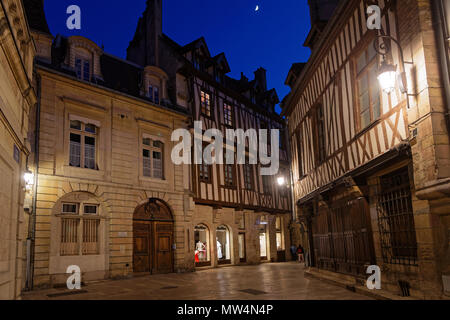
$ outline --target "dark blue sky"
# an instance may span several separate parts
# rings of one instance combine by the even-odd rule
[[[186,44],[204,35],[211,54],[225,53],[231,68],[230,76],[239,78],[241,70],[248,78],[253,79],[253,71],[262,65],[268,72],[268,86],[277,90],[280,100],[289,92],[289,88],[283,84],[291,64],[295,62],[306,61],[310,53],[309,49],[302,46],[310,28],[309,9],[306,0],[163,0],[163,32],[182,45]],[[104,44],[106,52],[125,58],[128,45],[134,34],[138,19],[146,7],[146,0],[45,0],[45,10],[50,29],[53,35],[59,34],[68,35],[82,35],[94,41],[100,46]],[[66,8],[73,4],[80,6],[82,13],[82,29],[73,31],[67,29],[66,24],[67,17]],[[256,4],[261,8],[255,13]]]

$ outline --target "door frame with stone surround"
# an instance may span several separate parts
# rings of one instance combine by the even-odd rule
[[[174,252],[173,248],[174,236],[174,223],[172,211],[168,205],[162,200],[154,198],[150,198],[147,202],[137,207],[134,212],[133,217],[133,273],[148,273],[153,274],[166,273],[170,273],[174,271]]]

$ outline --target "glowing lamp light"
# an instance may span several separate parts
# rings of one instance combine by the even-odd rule
[[[278,185],[281,186],[285,185],[286,182],[284,177],[278,177],[277,180]]]
[[[31,189],[34,184],[34,174],[32,172],[28,171],[24,173],[24,178],[26,185],[26,189],[29,190]]]
[[[388,64],[384,61],[381,66],[378,73],[378,77],[377,77],[381,88],[384,92],[388,94],[394,91],[395,89],[397,73],[397,67],[393,65],[389,64]]]

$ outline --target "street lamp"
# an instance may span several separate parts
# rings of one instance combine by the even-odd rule
[[[392,93],[395,89],[397,73],[397,67],[391,64],[389,64],[384,60],[378,72],[378,73],[377,77],[381,88],[384,92],[388,94]]]
[[[30,171],[26,171],[24,174],[25,187],[27,191],[30,191],[32,188],[34,184],[34,174]]]
[[[286,180],[284,176],[280,176],[277,178],[277,182],[279,186],[284,186],[286,184]]]
[[[400,75],[397,74],[397,66],[390,64],[386,61],[386,55],[390,53],[390,46],[386,46],[385,42],[379,43],[378,41],[374,41],[374,47],[377,53],[383,57],[383,62],[379,69],[377,76],[381,89],[388,94],[392,93],[395,89],[396,81],[398,80],[401,92],[407,95],[406,96],[407,108],[410,109],[410,106],[408,90],[407,80],[405,72],[406,72],[405,63],[412,64],[414,63],[410,62],[406,62],[404,59],[403,50],[400,44],[396,39],[391,36],[385,35],[377,35],[377,39],[388,39],[395,43],[398,47],[400,56],[401,64],[402,69]]]

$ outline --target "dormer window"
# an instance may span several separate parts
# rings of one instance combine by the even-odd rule
[[[86,81],[90,81],[91,75],[91,64],[89,60],[84,59],[80,58],[76,58],[75,61],[75,69],[78,79],[84,80]]]
[[[160,94],[159,87],[152,85],[150,85],[149,88],[148,94],[150,101],[155,103],[158,104],[160,103]]]
[[[195,55],[193,60],[193,64],[195,69],[199,70],[201,69],[200,60],[198,56],[196,55]]]
[[[220,72],[218,71],[217,70],[215,75],[216,77],[216,82],[221,83],[222,83],[222,76]]]

